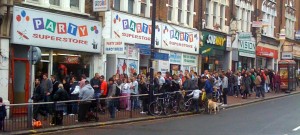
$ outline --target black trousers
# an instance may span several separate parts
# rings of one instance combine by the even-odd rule
[[[54,113],[54,117],[52,119],[52,124],[58,125],[62,125],[63,123],[63,110],[56,110]]]
[[[80,122],[82,122],[87,121],[87,117],[86,117],[91,105],[91,102],[83,102],[79,103],[78,120]]]
[[[40,114],[45,117],[46,116],[46,112],[42,109],[43,105],[37,104],[38,105],[34,105],[33,108],[33,118],[36,120],[38,120],[38,114]]]
[[[6,118],[0,118],[0,131],[4,131],[4,119]]]
[[[223,98],[224,104],[227,104],[227,98],[228,88],[224,88],[222,94],[223,92]]]

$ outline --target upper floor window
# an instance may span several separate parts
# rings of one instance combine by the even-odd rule
[[[294,7],[295,5],[294,0],[287,0],[286,2],[285,15],[286,20],[285,18],[286,23],[285,27],[286,35],[287,38],[294,39],[295,27],[296,18],[295,13],[296,11]]]
[[[188,24],[190,24],[191,14],[192,16],[191,10],[192,0],[187,0],[187,13],[186,24],[190,25]]]
[[[146,0],[141,0],[141,6],[140,10],[141,8],[140,14],[141,16],[145,16],[147,7],[147,3]]]
[[[72,9],[79,10],[79,0],[70,0],[70,8]]]
[[[26,0],[29,2],[39,2],[39,0]]]
[[[25,2],[23,3],[28,3],[33,4],[37,6],[40,6],[45,8],[49,8],[49,7],[53,8],[57,10],[70,11],[72,11],[74,13],[78,12],[83,13],[85,13],[85,0],[22,0]]]
[[[227,4],[227,0],[206,0],[206,17],[205,22],[206,28],[212,29],[225,32],[226,30],[225,23],[226,19],[225,12]]]
[[[182,8],[182,0],[178,0],[178,22],[181,23],[182,21],[182,13],[183,15]]]
[[[128,13],[129,13],[133,14],[134,4],[134,0],[128,0]]]
[[[272,0],[270,1],[264,0],[262,4],[262,8],[263,20],[266,24],[269,24],[263,28],[263,30],[262,34],[270,37],[274,37],[275,27],[275,17],[277,16],[276,9],[276,4],[275,0],[274,1]]]
[[[120,6],[121,4],[120,0],[114,0],[113,3],[113,8],[116,10],[120,10]]]
[[[49,0],[50,5],[60,6],[60,0]]]
[[[173,8],[173,0],[168,0],[168,20],[171,21],[172,20]]]

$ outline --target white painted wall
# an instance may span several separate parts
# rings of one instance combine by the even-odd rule
[[[5,104],[10,104],[10,101],[8,101],[8,93],[9,75],[9,39],[0,39],[0,53],[1,51],[0,60],[0,93],[0,97],[2,97]]]

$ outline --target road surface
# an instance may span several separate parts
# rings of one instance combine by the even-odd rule
[[[254,104],[223,110],[216,115],[203,114],[158,120],[148,121],[102,127],[95,127],[57,132],[48,134],[53,135],[86,135],[84,134],[94,135],[98,134],[105,135],[300,135],[300,94],[295,95],[276,99],[268,101],[265,101]]]

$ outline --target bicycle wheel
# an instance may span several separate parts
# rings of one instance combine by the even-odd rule
[[[164,107],[164,111],[165,115],[169,115],[172,111],[171,105],[168,101],[166,104],[165,102],[163,109]]]
[[[180,105],[178,105],[180,110],[180,111],[185,112],[186,108],[185,110],[185,101],[182,99],[181,99],[178,104]]]
[[[172,111],[175,113],[179,113],[180,107],[179,109],[179,105],[176,100],[172,102]]]
[[[185,111],[191,111],[191,106],[192,108],[191,104],[192,106],[192,99],[190,99],[184,103],[185,109],[184,107]]]
[[[151,103],[150,103],[149,107],[149,111],[152,116],[161,115],[163,111],[163,108],[161,103],[155,101]]]

